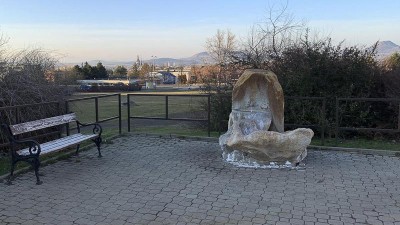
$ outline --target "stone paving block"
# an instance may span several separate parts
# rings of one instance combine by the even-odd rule
[[[46,175],[42,179],[44,183],[39,186],[35,185],[33,171],[17,176],[12,186],[0,185],[0,224],[81,224],[272,224],[400,224],[400,198],[398,194],[400,167],[399,157],[369,156],[343,152],[313,151],[308,153],[304,168],[288,170],[239,168],[222,162],[218,143],[138,135],[129,135],[117,139],[111,145],[104,145],[103,158],[96,158],[96,148],[80,153],[79,161],[73,158],[43,167],[41,171]]]

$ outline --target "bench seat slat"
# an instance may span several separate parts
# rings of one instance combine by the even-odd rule
[[[16,135],[28,132],[39,130],[44,128],[51,127],[71,122],[76,121],[76,114],[74,113],[69,113],[71,114],[66,114],[64,115],[47,118],[23,123],[12,125],[9,126],[11,131],[13,135]]]
[[[41,148],[41,154],[43,154],[63,149],[70,146],[75,145],[83,141],[91,139],[98,136],[97,134],[87,134],[89,135],[79,133],[70,136],[64,137],[63,138],[40,144]],[[26,148],[18,151],[16,152],[20,155],[29,155],[29,150],[30,149]]]

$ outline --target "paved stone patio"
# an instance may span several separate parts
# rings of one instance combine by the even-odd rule
[[[400,224],[400,162],[398,157],[378,156],[333,152],[314,151],[308,154],[305,168],[299,170],[279,169],[260,169],[238,168],[221,161],[218,143],[132,135],[113,140],[114,144],[104,145],[103,158],[98,158],[95,148],[82,153],[79,159],[72,158],[41,168],[43,185],[36,185],[33,171],[18,176],[11,187],[0,183],[0,224],[152,224],[355,224]]]

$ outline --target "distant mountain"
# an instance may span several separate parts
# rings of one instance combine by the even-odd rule
[[[112,68],[118,65],[122,65],[126,67],[131,66],[132,66],[133,62],[134,61],[115,61],[99,60],[91,60],[86,62],[91,65],[94,66],[99,62],[100,62],[107,68]]]
[[[379,41],[376,48],[376,58],[380,60],[385,58],[386,57],[391,55],[396,52],[400,53],[400,46],[396,44],[391,41]],[[367,49],[372,50],[372,46],[369,48]]]
[[[143,62],[159,65],[165,65],[169,64],[171,66],[181,66],[196,65],[200,65],[210,63],[214,62],[213,61],[208,52],[202,52],[194,55],[190,57],[176,59],[172,58],[159,58],[152,60],[144,60]]]
[[[177,58],[179,59],[171,58],[160,58],[145,60],[143,60],[143,63],[155,64],[159,66],[165,66],[169,64],[171,66],[179,66],[200,65],[210,63],[214,62],[214,61],[207,52],[201,52],[192,56],[184,58]],[[126,67],[128,67],[132,66],[135,61],[116,61],[102,60],[98,59],[100,60],[91,60],[87,61],[89,64],[93,66],[100,62],[107,68],[112,68],[118,65],[122,65]],[[61,66],[67,66],[80,65],[83,63],[79,62],[81,63],[65,63]]]

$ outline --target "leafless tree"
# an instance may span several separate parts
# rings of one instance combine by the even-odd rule
[[[237,66],[234,62],[234,56],[238,51],[236,38],[234,34],[228,30],[226,32],[221,30],[217,30],[217,33],[212,37],[207,40],[206,45],[208,52],[213,60],[215,65],[212,66],[213,70],[203,70],[209,72],[209,74],[203,74],[203,78],[209,78],[204,82],[209,86],[208,90],[224,91],[231,88],[235,79],[237,76]]]
[[[6,44],[8,40],[1,36],[0,39],[0,107],[57,101],[61,102],[65,99],[68,93],[66,87],[58,85],[55,81],[55,67],[57,60],[50,52],[40,49],[35,48],[31,49],[26,49],[19,51],[12,51]],[[20,120],[28,120],[28,117],[37,118],[46,114],[52,114],[55,109],[40,109],[40,112],[33,110],[38,110],[38,107],[31,107],[28,111],[19,114],[24,117]],[[0,111],[1,122],[8,122],[12,124],[13,112]]]
[[[271,61],[279,59],[283,50],[297,41],[301,34],[306,30],[304,22],[296,21],[292,14],[287,12],[287,3],[278,7],[275,5],[269,6],[266,17],[263,22],[257,23],[252,26],[246,39],[241,46],[240,54],[236,54],[235,61],[253,68],[268,68]]]
[[[219,65],[223,65],[228,64],[231,62],[231,56],[236,50],[236,39],[234,34],[228,30],[226,32],[218,29],[216,34],[212,37],[207,40],[206,44],[206,48],[208,51],[213,60]]]

